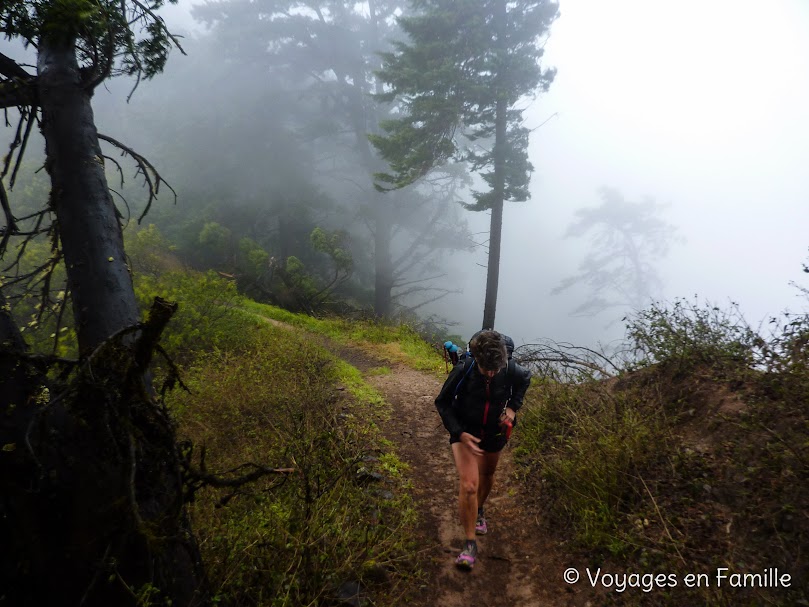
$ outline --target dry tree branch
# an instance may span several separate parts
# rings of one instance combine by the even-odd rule
[[[643,477],[637,476],[642,483],[653,503],[655,510],[663,526],[666,534],[672,543],[672,545],[683,564],[687,564],[678,547],[677,544],[671,534],[664,518],[653,495],[649,489]]]
[[[113,188],[109,188],[110,193],[113,194],[119,198],[126,209],[127,216],[126,217],[126,221],[123,225],[124,229],[127,227],[131,218],[131,210],[128,202],[126,198],[119,192]],[[117,206],[115,209],[116,215],[119,220],[123,220],[124,218],[122,214],[118,211]]]
[[[607,356],[590,348],[546,340],[541,343],[523,345],[515,350],[515,355],[521,363],[530,365],[539,375],[562,381],[568,381],[580,379],[582,375],[590,375],[594,373],[604,378],[614,377],[620,370]]]
[[[0,74],[9,78],[19,78],[24,79],[31,76],[14,60],[2,53],[0,53]]]
[[[155,168],[147,159],[127,146],[113,138],[98,132],[98,138],[111,144],[120,150],[122,154],[130,156],[136,163],[139,171],[144,178],[149,194],[146,206],[138,219],[138,225],[149,211],[153,200],[158,196],[161,183],[165,183],[174,195],[175,203],[177,199],[177,193],[168,182],[166,182]]]
[[[192,463],[193,455],[193,446],[189,441],[180,446],[182,452],[181,463],[187,488],[185,501],[193,501],[196,491],[206,486],[218,488],[229,488],[234,491],[220,500],[219,505],[224,505],[233,497],[239,493],[239,489],[266,476],[275,475],[286,476],[297,471],[294,467],[273,468],[251,462],[247,462],[221,473],[212,473],[208,471],[206,461],[206,446],[201,447],[198,467],[194,467]]]
[[[22,140],[23,126],[27,112],[27,108],[20,108],[20,116],[14,137],[10,143],[8,151],[4,159],[2,172],[0,172],[0,178],[4,178],[7,174],[16,149],[21,144]]]
[[[441,278],[447,277],[447,273],[442,273],[434,276],[416,279],[410,281],[404,282],[400,282],[394,281],[393,288],[399,288],[423,283]],[[404,293],[400,293],[399,295],[406,294]]]
[[[15,218],[13,215],[5,188],[0,177],[0,205],[2,208],[6,221],[6,225],[3,229],[2,234],[2,238],[0,238],[0,257],[2,257],[6,249],[10,237],[18,232]]]
[[[40,294],[40,306],[36,316],[37,323],[41,322],[43,317],[51,302],[50,298],[51,288],[51,284],[54,270],[61,259],[61,251],[57,248],[51,257],[49,257],[46,270],[41,279],[36,282],[33,286],[41,283]]]
[[[147,15],[152,18],[154,22],[159,24],[166,36],[184,56],[186,53],[180,44],[178,37],[171,33],[167,27],[163,18],[155,13],[147,6],[136,0],[132,0],[132,3],[143,11],[143,14],[136,17],[136,20],[144,17]]]
[[[34,85],[35,77],[30,74],[14,60],[0,52],[0,76],[4,76],[0,81],[0,107],[4,109],[15,106],[22,113],[27,106],[37,106],[37,91]],[[9,125],[6,113],[6,125]]]
[[[33,125],[37,118],[36,109],[33,110],[21,109],[20,128],[25,121],[26,125],[25,130],[21,140],[17,136],[11,144],[4,168],[0,178],[5,177],[12,157],[14,148],[19,146],[19,148],[9,184],[10,189],[13,189],[16,182],[16,178],[29,140]]]
[[[49,258],[46,262],[38,266],[32,270],[21,275],[16,276],[12,278],[6,278],[3,284],[8,286],[18,284],[27,280],[30,280],[42,272],[48,270],[51,265],[51,259]],[[38,280],[30,285],[27,291],[31,291],[38,284],[42,281],[42,277]]]
[[[434,291],[439,291],[439,294],[433,297],[415,305],[406,308],[408,311],[413,312],[424,306],[439,300],[451,294],[456,293],[460,293],[463,291],[459,290],[439,289],[430,289]]]
[[[11,107],[16,107],[19,111],[26,107],[36,106],[38,102],[34,77],[29,77],[25,80],[15,79],[0,79],[0,108],[5,109]]]
[[[102,158],[106,161],[107,160],[111,161],[115,165],[120,177],[120,187],[123,188],[124,184],[124,175],[123,170],[120,164],[117,160],[110,156],[102,154]]]
[[[166,390],[171,389],[176,381],[182,389],[191,394],[190,388],[182,381],[180,372],[173,360],[161,345],[157,344],[156,348],[157,352],[161,354],[169,366],[170,372],[169,376],[166,380],[161,390],[161,396],[165,395]]]

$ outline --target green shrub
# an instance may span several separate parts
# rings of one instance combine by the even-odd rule
[[[751,368],[755,361],[756,344],[760,343],[760,338],[749,326],[734,303],[729,311],[710,304],[689,303],[681,298],[668,307],[661,303],[655,303],[648,309],[638,313],[628,321],[627,336],[636,355],[635,368],[656,363],[672,364],[682,369],[692,369],[699,365],[722,367]]]
[[[222,349],[200,354],[188,370],[185,381],[192,393],[174,392],[167,402],[178,418],[182,434],[196,443],[198,454],[204,444],[207,471],[220,473],[250,462],[270,468],[291,468],[295,472],[273,474],[229,497],[233,490],[208,488],[199,492],[192,507],[193,522],[218,600],[231,605],[292,606],[327,604],[344,582],[359,582],[380,600],[394,601],[415,573],[410,560],[415,514],[407,484],[401,475],[403,464],[391,453],[375,422],[387,416],[387,405],[354,368],[338,360],[304,336],[244,313],[235,317],[241,342],[236,352]],[[347,387],[343,392],[336,390],[337,384]]]
[[[135,292],[140,306],[145,314],[156,296],[178,304],[178,309],[162,336],[163,346],[171,353],[186,356],[191,352],[227,348],[237,348],[244,340],[244,321],[235,307],[243,301],[233,282],[219,276],[214,272],[176,271],[157,276],[149,275],[138,275],[135,279]]]
[[[542,478],[544,491],[549,494],[554,516],[568,524],[578,542],[589,548],[609,547],[612,552],[623,550],[621,525],[638,471],[659,446],[663,438],[657,416],[637,406],[638,395],[613,393],[598,383],[574,385],[550,383],[532,389],[520,419],[519,447],[514,451],[527,479]]]
[[[182,265],[175,255],[176,247],[167,240],[154,224],[139,229],[128,227],[124,234],[127,253],[131,268],[135,276],[146,274],[155,277],[165,272],[178,271],[182,269]]]
[[[808,519],[795,514],[809,502],[809,364],[809,316],[791,314],[771,321],[772,334],[767,338],[750,328],[734,306],[730,311],[679,302],[667,309],[658,304],[631,319],[628,333],[635,356],[617,377],[597,379],[586,371],[573,374],[569,384],[540,376],[535,380],[522,411],[515,455],[528,492],[541,494],[547,522],[562,536],[575,538],[582,557],[605,566],[633,570],[666,570],[683,574],[727,567],[735,571],[760,571],[772,566],[793,576],[790,588],[678,588],[676,593],[626,595],[627,604],[652,606],[694,604],[721,606],[793,605],[806,603]]]

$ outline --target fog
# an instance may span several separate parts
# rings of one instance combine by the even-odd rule
[[[505,204],[497,328],[511,335],[519,346],[545,337],[584,345],[607,344],[621,337],[624,309],[612,309],[590,318],[570,315],[589,294],[582,284],[553,296],[550,291],[578,269],[588,251],[589,239],[564,236],[578,209],[600,205],[599,189],[606,186],[619,191],[628,202],[649,198],[666,205],[659,217],[677,229],[668,254],[654,264],[663,286],[659,298],[696,297],[724,306],[735,301],[753,325],[786,308],[804,306],[790,280],[800,282],[809,244],[809,47],[809,4],[802,0],[778,0],[765,4],[744,0],[694,0],[675,3],[653,0],[569,0],[560,2],[561,15],[552,28],[543,64],[559,69],[549,92],[526,102],[526,126],[533,128],[530,155],[534,168],[530,202]],[[463,290],[430,305],[426,310],[459,323],[451,332],[467,336],[481,327],[486,274],[484,246],[470,252],[438,253],[448,274],[446,286]],[[123,101],[131,85],[119,82],[98,90],[95,103],[115,108],[99,115],[117,115],[116,124],[99,124],[99,130],[115,136],[149,118],[142,105],[158,87],[165,91],[189,59],[174,52],[165,75],[140,85],[129,105]],[[203,36],[205,30],[190,17],[190,1],[160,10],[171,29],[191,37]],[[465,213],[478,243],[487,240],[488,214]],[[228,110],[214,103],[208,120],[215,122]],[[196,114],[207,105],[206,91],[198,91]],[[3,41],[0,51],[19,57],[21,52]],[[184,109],[167,105],[165,111],[183,116]],[[170,168],[160,169],[171,182]],[[200,180],[209,178],[210,172],[201,171]]]
[[[675,245],[659,267],[666,299],[697,296],[723,306],[736,301],[753,326],[788,306],[798,310],[803,304],[789,281],[802,282],[801,263],[807,259],[809,212],[809,2],[781,0],[764,5],[749,1],[717,0],[684,2],[571,0],[559,3],[561,12],[547,45],[547,64],[559,68],[550,92],[534,100],[526,113],[528,126],[535,127],[555,115],[532,134],[532,200],[522,205],[506,204],[497,325],[519,344],[542,336],[581,343],[608,342],[622,335],[622,328],[620,312],[606,312],[594,318],[570,318],[569,313],[585,294],[583,288],[552,297],[549,292],[562,278],[575,273],[587,240],[562,238],[578,207],[599,205],[597,190],[604,185],[616,188],[632,201],[647,196],[670,205],[663,218],[676,226],[684,242]],[[449,303],[453,315],[463,318],[468,331],[479,328],[485,269],[470,273],[463,298]]]

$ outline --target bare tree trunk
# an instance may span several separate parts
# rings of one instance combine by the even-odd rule
[[[393,298],[392,293],[394,282],[391,246],[392,226],[392,213],[389,199],[373,190],[369,199],[373,206],[374,228],[374,313],[377,318],[389,318],[392,313]],[[346,93],[352,103],[350,110],[350,119],[356,139],[358,152],[370,175],[385,168],[375,154],[368,139],[368,134],[377,128],[378,120],[375,109],[367,109],[364,97],[367,93],[357,85],[365,81],[365,74],[358,68],[350,75],[354,85],[347,88]],[[377,23],[378,17],[376,3],[369,2],[370,17],[374,36],[378,35]],[[377,78],[375,84],[375,92],[381,92],[382,84]],[[345,81],[344,76],[340,71],[336,70],[339,81]],[[369,110],[371,115],[366,115]]]
[[[374,236],[375,250],[375,271],[374,312],[378,318],[389,318],[392,313],[392,292],[394,280],[390,244],[392,231],[390,201],[388,196],[376,193],[374,202],[375,228]]]
[[[42,130],[46,143],[46,166],[52,181],[50,202],[58,221],[80,350],[86,353],[121,329],[139,322],[139,316],[130,274],[125,259],[122,232],[115,207],[108,188],[90,100],[91,93],[82,88],[74,41],[54,41],[45,37],[40,42],[37,65],[42,118]]]
[[[277,220],[278,224],[279,244],[278,253],[281,266],[286,270],[286,263],[292,249],[292,236],[291,227],[289,219],[289,205],[286,199],[284,198],[278,208],[278,215]]]
[[[496,90],[495,123],[495,138],[493,152],[494,175],[492,187],[492,200],[487,278],[482,329],[494,329],[499,279],[503,210],[505,193],[506,150],[508,145],[507,138],[507,120],[508,104],[502,88],[504,74],[497,73],[495,83]],[[507,53],[505,36],[507,13],[506,0],[498,0],[494,15],[497,51],[498,56],[504,61]]]
[[[498,99],[496,103],[495,128],[493,200],[491,212],[489,250],[487,272],[487,279],[482,329],[494,329],[496,308],[498,292],[502,229],[504,199],[505,169],[506,126],[507,102],[503,99]]]
[[[389,197],[372,190],[370,196],[370,201],[373,206],[374,228],[374,315],[379,318],[389,318],[392,312],[394,272],[391,249],[392,223],[393,214]],[[357,141],[358,150],[365,166],[371,174],[382,169],[379,159],[375,156],[368,139],[367,119],[364,113],[361,101],[358,97],[354,103],[351,115]],[[360,82],[360,74],[354,74],[355,82]],[[371,123],[376,124],[375,116]]]
[[[125,262],[122,233],[105,178],[88,91],[82,88],[74,40],[44,37],[39,41],[38,76],[47,169],[52,179],[51,204],[57,218],[82,359],[68,379],[49,374],[46,360],[25,356],[24,343],[0,300],[0,501],[0,605],[80,605],[84,607],[152,604],[186,606],[207,604],[203,569],[184,509],[182,468],[173,425],[166,411],[152,398],[147,371],[153,348],[176,306],[157,301],[148,322],[127,339],[110,337],[140,321],[131,278]]]

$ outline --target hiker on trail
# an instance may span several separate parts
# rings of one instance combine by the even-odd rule
[[[459,358],[461,350],[458,346],[451,341],[446,341],[444,344],[444,348],[446,356],[451,363],[455,365],[459,362]]]
[[[469,570],[474,566],[477,554],[476,535],[485,535],[489,529],[482,509],[491,489],[501,450],[506,445],[531,377],[530,371],[509,359],[504,336],[495,331],[481,331],[470,339],[469,347],[471,356],[464,359],[453,368],[435,401],[435,405],[450,436],[450,443],[460,482],[458,503],[461,525],[465,535],[464,548],[456,560],[456,565]]]

